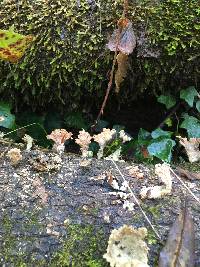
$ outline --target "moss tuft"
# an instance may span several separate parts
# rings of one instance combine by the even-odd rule
[[[66,241],[64,241],[63,248],[55,254],[51,261],[50,266],[54,267],[55,266],[65,267],[71,266],[84,267],[88,266],[89,267],[104,267],[109,266],[102,257],[106,250],[107,242],[104,231],[99,228],[98,229],[93,226],[89,225],[68,225],[67,228],[68,232],[68,236]]]

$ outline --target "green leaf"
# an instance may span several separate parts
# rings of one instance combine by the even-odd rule
[[[198,93],[194,86],[191,86],[186,89],[181,90],[180,93],[180,98],[186,101],[190,107],[193,107],[194,99],[195,96],[198,96]]]
[[[6,128],[10,129],[14,129],[15,123],[15,116],[11,114],[11,107],[8,103],[2,102],[0,102],[0,126]]]
[[[95,127],[94,128],[95,132],[100,132],[104,129],[102,128],[106,128],[109,124],[107,121],[103,120],[99,120]]]
[[[48,133],[52,133],[50,132],[54,130],[54,129],[58,129],[62,128],[61,117],[60,119],[60,114],[55,112],[48,112],[45,118],[44,125],[45,128]]]
[[[89,126],[86,122],[82,115],[82,113],[78,112],[72,112],[67,114],[64,120],[66,125],[67,125],[67,127],[71,128],[82,129],[87,130]]]
[[[14,63],[18,62],[24,54],[26,49],[28,46],[33,40],[33,36],[25,36],[17,33],[13,31],[13,28],[8,29],[10,30],[0,30],[0,59],[1,59]]]
[[[190,138],[200,138],[200,120],[199,120],[196,118],[192,116],[187,115],[187,116],[184,117],[184,121],[181,123],[180,128],[183,128],[187,130],[188,136]]]
[[[198,111],[199,113],[200,111],[200,100],[196,102],[196,108]]]
[[[158,139],[156,138],[163,137],[170,138],[172,134],[171,132],[162,130],[163,129],[158,128],[152,132],[151,135],[153,139]]]
[[[141,128],[140,129],[138,135],[138,141],[140,141],[148,139],[150,136],[150,132],[147,131]]]
[[[171,118],[167,118],[165,121],[165,124],[169,127],[170,127],[174,124],[173,123]]]
[[[158,102],[163,104],[165,105],[167,109],[169,109],[175,105],[176,104],[176,100],[174,96],[170,95],[162,95],[158,97],[157,100]]]
[[[125,129],[125,126],[121,125],[116,125],[118,124],[112,126],[114,127],[111,127],[117,131],[115,132],[120,132],[120,131]]]
[[[147,149],[150,155],[154,156],[164,161],[169,162],[171,161],[172,154],[172,150],[175,145],[176,144],[174,140],[167,138],[165,138],[161,140],[156,140],[147,147]]]
[[[39,116],[35,113],[31,112],[25,112],[18,115],[16,121],[17,121],[17,125],[22,126],[26,126],[32,123],[36,123],[35,124],[29,127],[25,128],[26,133],[28,134],[37,141],[38,144],[45,147],[48,147],[51,143],[46,137],[47,133],[44,128],[44,116]]]

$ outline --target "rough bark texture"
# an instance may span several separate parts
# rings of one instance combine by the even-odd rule
[[[3,266],[21,266],[22,262],[30,266],[71,266],[108,266],[101,256],[105,253],[109,231],[126,223],[136,227],[145,226],[149,232],[147,240],[150,248],[149,258],[150,266],[155,266],[160,251],[162,247],[137,207],[132,211],[128,211],[123,208],[123,201],[117,196],[110,193],[114,191],[104,180],[101,175],[107,171],[117,178],[120,184],[121,178],[111,161],[93,159],[88,167],[81,167],[82,160],[78,155],[64,154],[60,163],[57,159],[57,155],[47,150],[37,149],[27,152],[21,144],[23,160],[16,166],[12,166],[6,156],[6,151],[17,145],[1,143],[0,148],[1,157],[0,162],[0,260]],[[182,186],[174,179],[173,190],[171,195],[158,200],[144,200],[141,205],[159,232],[164,242],[168,231],[176,217],[180,213],[184,196]],[[127,167],[138,166],[132,162],[121,162],[117,163],[137,197],[142,186],[147,186],[159,183],[151,168],[143,165],[138,165],[140,171],[144,172],[144,178],[139,179],[130,176]],[[196,267],[200,265],[200,209],[198,205],[193,199],[189,199],[189,205],[193,214],[195,223],[196,253]],[[200,181],[188,182],[188,185],[199,198],[200,196]],[[83,225],[95,228],[81,231]],[[101,228],[103,231],[98,238],[98,232]],[[132,198],[128,198],[130,202],[134,202]],[[60,256],[55,256],[56,250]],[[95,248],[93,252],[91,246]],[[92,242],[96,243],[95,247]],[[73,227],[77,227],[75,231]]]

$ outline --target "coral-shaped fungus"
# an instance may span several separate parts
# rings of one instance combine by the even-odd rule
[[[156,164],[155,167],[155,173],[160,179],[164,185],[160,186],[143,187],[140,192],[140,195],[142,199],[146,198],[153,199],[160,198],[165,195],[170,194],[172,189],[172,177],[170,169],[170,165],[166,163],[162,163],[164,164]]]
[[[61,153],[63,152],[65,147],[64,145],[65,141],[71,139],[72,137],[72,133],[70,132],[68,132],[64,129],[54,129],[56,130],[52,131],[50,135],[47,135],[47,139],[50,139],[54,141],[53,149],[57,150],[56,151],[56,152]]]
[[[98,143],[100,147],[100,148],[97,155],[99,159],[103,157],[103,150],[109,141],[111,141],[116,133],[116,130],[114,129],[111,130],[106,128],[103,128],[103,131],[97,135],[94,135],[93,137],[94,141]]]
[[[124,225],[118,229],[112,230],[108,243],[107,252],[103,257],[109,262],[111,267],[149,267],[147,253],[148,255],[148,248],[146,244],[143,240],[147,234],[146,228],[141,228],[135,229],[131,226]]]
[[[11,162],[11,164],[15,166],[16,165],[22,160],[21,150],[17,148],[12,148],[14,149],[10,149],[7,154],[7,155]]]
[[[191,138],[188,140],[187,138],[183,138],[180,136],[178,136],[180,144],[183,145],[186,151],[189,161],[192,163],[196,162],[200,160],[200,147],[199,149],[200,143],[200,138]]]
[[[89,145],[91,142],[92,137],[91,137],[89,133],[84,130],[80,131],[79,130],[79,134],[77,139],[75,139],[75,141],[80,147],[82,154],[83,157],[87,157],[88,155],[88,151]]]
[[[26,134],[25,134],[23,138],[21,139],[26,142],[26,150],[28,151],[32,148],[33,144],[33,138],[30,136]]]
[[[124,130],[120,130],[119,135],[120,139],[122,139],[122,143],[124,143],[130,141],[131,141],[132,138],[129,136],[128,136]]]

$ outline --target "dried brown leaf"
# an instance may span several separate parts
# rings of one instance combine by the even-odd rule
[[[180,168],[181,167],[176,167],[176,171],[175,169],[176,174],[180,176],[182,178],[184,178],[190,180],[195,180],[200,179],[200,173],[197,173],[191,172],[187,170]]]
[[[173,224],[170,230],[167,241],[165,246],[162,250],[160,254],[159,263],[159,267],[193,267],[194,265],[194,226],[192,216],[191,216],[187,207],[184,207],[186,208],[182,211]]]
[[[128,55],[124,54],[120,52],[117,56],[118,69],[117,70],[115,74],[115,75],[116,93],[119,93],[121,83],[122,83],[127,74],[128,64]]]
[[[132,23],[132,22],[125,18],[126,19],[120,19],[118,22],[118,29],[114,30],[114,31],[108,42],[107,46],[110,51],[118,51],[124,54],[126,54],[128,55],[132,53],[136,46],[136,38],[133,30]]]

